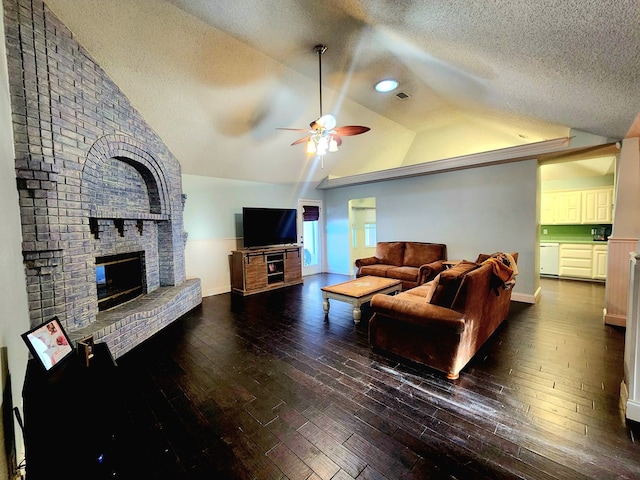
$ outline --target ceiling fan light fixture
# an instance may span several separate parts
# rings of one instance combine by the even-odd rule
[[[385,79],[380,81],[375,84],[375,90],[379,92],[384,93],[389,92],[394,90],[398,87],[399,83],[397,80],[391,78]]]
[[[315,154],[317,150],[316,145],[316,144],[313,139],[309,139],[306,144],[306,152],[309,154]]]
[[[326,45],[315,45],[314,51],[318,54],[318,73],[320,117],[316,120],[310,123],[310,129],[287,128],[277,128],[287,130],[302,131],[308,134],[308,135],[293,142],[291,146],[306,143],[305,149],[307,154],[314,155],[321,158],[323,168],[324,155],[329,152],[337,152],[342,142],[341,137],[358,135],[370,131],[369,127],[354,125],[337,127],[335,118],[332,114],[323,115],[322,102],[322,64],[321,59],[322,55],[327,49]]]
[[[326,137],[323,136],[318,139],[317,150],[317,154],[319,155],[325,155],[329,147],[329,143]]]

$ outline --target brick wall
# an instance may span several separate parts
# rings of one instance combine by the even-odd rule
[[[146,268],[144,281],[148,294],[163,288],[173,289],[176,298],[188,297],[186,307],[152,305],[159,324],[169,323],[173,314],[162,311],[180,312],[199,303],[199,282],[185,282],[183,215],[184,202],[179,163],[126,97],[41,0],[3,0],[16,158],[16,174],[22,222],[23,250],[31,322],[34,326],[57,314],[69,332],[95,333],[98,338],[114,333],[98,314],[95,281],[95,257],[143,250]],[[116,332],[119,337],[111,342],[122,343],[123,332]],[[180,291],[181,286],[189,291],[188,295]],[[170,295],[154,295],[165,300]]]

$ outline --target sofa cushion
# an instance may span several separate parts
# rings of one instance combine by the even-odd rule
[[[419,269],[417,267],[405,266],[399,267],[394,267],[387,270],[387,277],[406,281],[417,282],[418,278]]]
[[[403,265],[417,267],[443,259],[443,246],[440,244],[421,243],[407,242],[405,247]]]
[[[497,254],[498,253],[488,254],[480,253],[482,254],[479,254],[476,260],[476,263],[480,264],[489,258]]]
[[[360,272],[360,276],[364,276],[368,275],[382,277],[387,277],[387,271],[396,268],[396,265],[380,264],[375,264],[373,265],[368,265],[361,267]]]
[[[375,257],[378,259],[379,263],[398,266],[403,265],[403,261],[405,242],[378,242],[376,246]]]
[[[408,290],[399,293],[392,297],[398,300],[405,300],[409,302],[420,304],[424,304],[423,298],[422,296],[418,296],[411,293],[410,294]]]
[[[424,302],[424,300],[427,295],[431,295],[430,291],[432,288],[432,281],[427,283],[423,284],[404,291],[401,293],[407,293],[405,294],[414,296]]]
[[[439,280],[430,303],[439,306],[450,308],[459,288],[463,277],[469,272],[479,267],[477,263],[464,260],[439,274]]]

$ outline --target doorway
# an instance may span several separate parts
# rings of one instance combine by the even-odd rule
[[[322,201],[316,200],[308,200],[300,199],[298,202],[298,230],[299,242],[303,247],[303,276],[317,274],[322,272],[322,260],[323,243],[322,226],[324,225],[323,216]]]
[[[549,158],[539,165],[539,183],[538,187],[540,198],[539,223],[539,274],[553,278],[567,277],[591,281],[606,281],[607,245],[605,234],[610,235],[613,222],[613,199],[615,195],[615,174],[617,155],[610,151],[612,147],[603,147],[604,152],[597,157],[593,152],[579,153],[569,156],[565,154],[557,158]],[[602,238],[596,238],[596,232],[602,232]],[[597,244],[598,239],[604,243]],[[599,253],[604,249],[604,254]]]
[[[348,203],[350,232],[349,236],[350,244],[350,262],[352,270],[356,259],[361,258],[369,257],[374,255],[377,241],[376,230],[376,197],[368,197],[367,198],[351,199]],[[352,271],[352,275],[356,272]]]

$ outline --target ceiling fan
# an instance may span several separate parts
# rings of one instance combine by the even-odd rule
[[[336,127],[336,119],[332,114],[323,115],[322,104],[322,66],[321,61],[322,55],[327,49],[327,45],[319,44],[314,47],[314,51],[318,54],[319,70],[319,92],[320,114],[319,118],[310,123],[310,129],[282,128],[277,129],[305,132],[309,134],[292,143],[291,146],[306,142],[306,153],[318,155],[322,157],[328,152],[336,152],[342,143],[342,136],[351,136],[366,133],[371,128],[363,126],[346,126]]]

